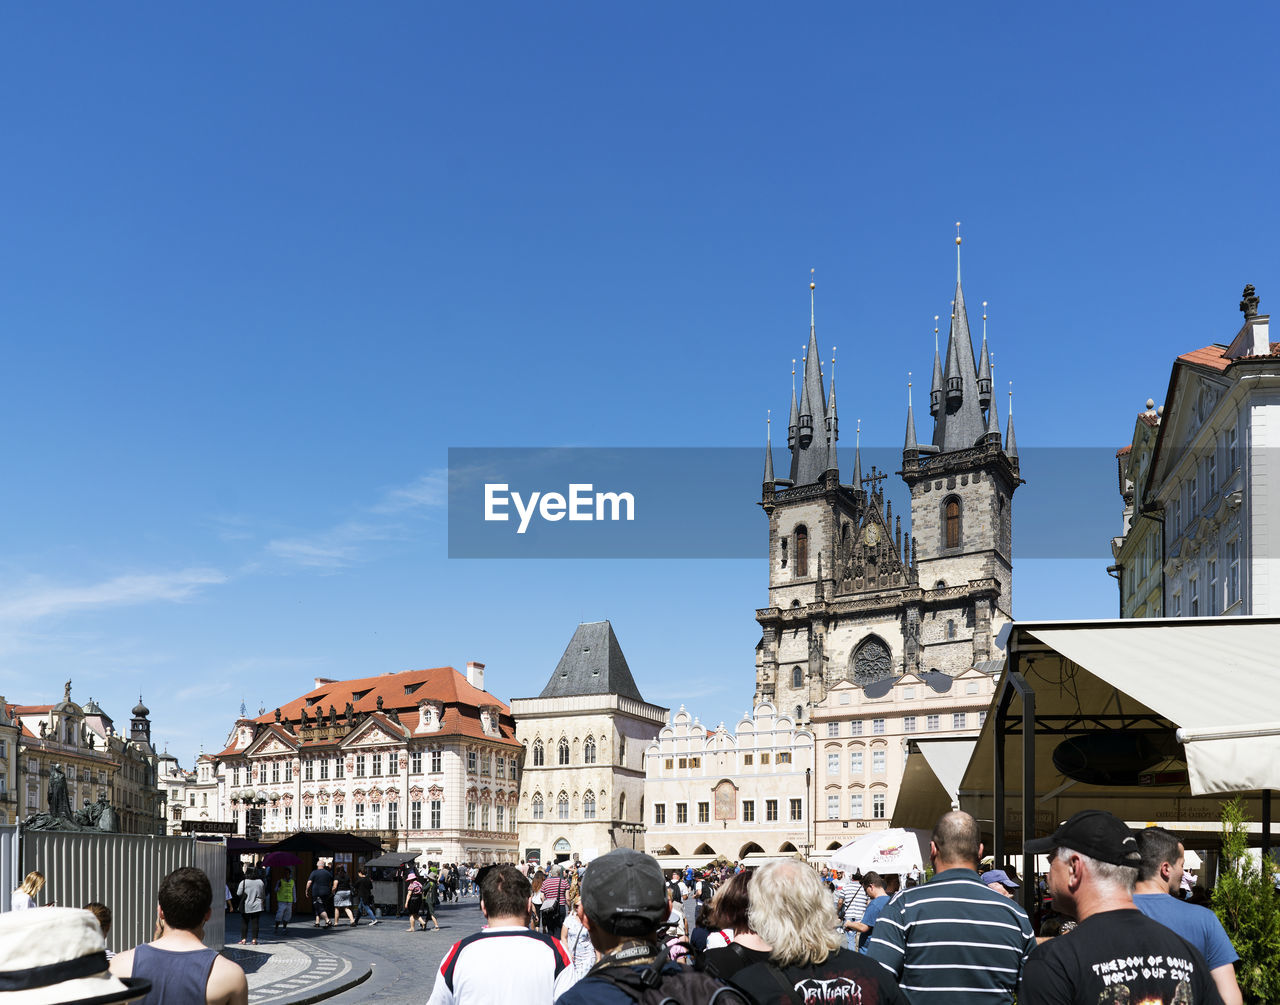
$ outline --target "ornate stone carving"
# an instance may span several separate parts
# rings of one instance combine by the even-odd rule
[[[879,639],[873,636],[864,640],[852,654],[850,680],[855,684],[862,687],[881,681],[893,674],[892,655],[887,646]]]

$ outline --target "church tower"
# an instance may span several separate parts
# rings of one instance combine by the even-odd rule
[[[1011,418],[1007,439],[1001,435],[993,393],[993,377],[985,333],[979,364],[970,339],[957,258],[956,296],[945,368],[936,347],[930,411],[934,419],[933,442],[919,444],[910,397],[901,475],[912,492],[910,526],[905,532],[882,488],[888,472],[862,470],[859,429],[848,483],[842,481],[837,453],[838,428],[833,357],[829,396],[825,389],[814,318],[812,281],[810,334],[797,388],[795,365],[787,441],[790,458],[788,478],[775,478],[771,429],[767,438],[761,503],[769,522],[769,605],[755,612],[762,631],[756,654],[756,701],[772,701],[780,713],[804,724],[833,687],[847,681],[875,700],[885,696],[904,675],[935,675],[938,688],[948,687],[951,678],[993,658],[994,635],[1011,613],[1011,499],[1019,481]]]

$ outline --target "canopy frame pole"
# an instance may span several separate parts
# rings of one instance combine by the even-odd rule
[[[1035,894],[1034,884],[1029,881],[1034,859],[1025,850],[1026,843],[1034,836],[1035,788],[1035,691],[1019,670],[1020,655],[1011,638],[1008,657],[1009,667],[1000,685],[996,703],[993,785],[993,855],[996,868],[1005,867],[1006,768],[1006,739],[1012,733],[1022,733],[1022,843],[1023,847],[1022,888],[1024,907],[1030,916]],[[1021,719],[1010,722],[1010,707],[1015,696],[1022,701]]]
[[[1264,788],[1261,793],[1261,810],[1262,814],[1261,829],[1261,854],[1263,861],[1270,856],[1271,842],[1272,809],[1271,800],[1272,791]],[[1264,861],[1263,868],[1265,874],[1266,865]]]

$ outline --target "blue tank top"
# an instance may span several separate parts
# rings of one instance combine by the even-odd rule
[[[208,978],[218,954],[209,948],[192,951],[175,951],[158,949],[147,944],[140,944],[135,949],[131,976],[150,979],[152,989],[141,1001],[141,1005],[205,1005]]]

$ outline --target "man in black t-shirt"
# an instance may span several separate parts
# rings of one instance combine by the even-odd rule
[[[320,927],[322,923],[332,927],[332,923],[329,918],[329,912],[332,908],[331,902],[334,879],[333,875],[321,860],[309,876],[306,886],[306,893],[312,902],[315,927]]]
[[[1136,840],[1124,822],[1104,811],[1088,810],[1075,814],[1050,837],[1026,843],[1026,852],[1050,854],[1049,886],[1054,909],[1080,922],[1074,931],[1039,945],[1025,963],[1019,989],[1019,1005],[1223,1005],[1204,959],[1196,949],[1172,931],[1146,917],[1133,906],[1132,892],[1141,856]]]

